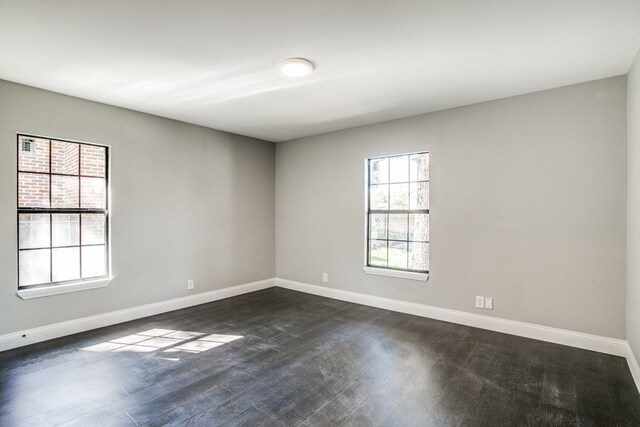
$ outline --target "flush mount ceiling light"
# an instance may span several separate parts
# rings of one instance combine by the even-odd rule
[[[281,61],[280,66],[280,71],[283,75],[293,77],[300,77],[305,76],[311,73],[314,67],[311,62],[303,58],[288,58]]]

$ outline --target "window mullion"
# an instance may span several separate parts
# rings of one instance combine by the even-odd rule
[[[388,268],[389,264],[389,230],[390,220],[390,216],[388,213],[386,216],[386,237],[385,241],[386,245],[386,265]]]
[[[50,213],[57,214],[81,214],[79,213],[88,214],[108,214],[108,209],[98,209],[76,208],[51,208],[53,209],[45,208],[18,208],[18,213],[25,214],[46,214]]]
[[[409,251],[410,251],[409,247],[410,229],[410,222],[409,217],[411,215],[407,213],[406,218],[407,216],[407,266],[408,270],[410,268],[409,257]]]

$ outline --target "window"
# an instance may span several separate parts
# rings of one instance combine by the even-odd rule
[[[429,153],[422,152],[393,156],[367,159],[367,197],[366,222],[367,226],[366,263],[365,271],[370,273],[425,280],[429,271]]]
[[[92,281],[109,276],[108,225],[108,148],[98,145],[22,135],[18,135],[17,217],[18,223],[18,290],[24,290]]]

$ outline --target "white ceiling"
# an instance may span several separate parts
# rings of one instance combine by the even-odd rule
[[[279,141],[627,73],[640,44],[640,0],[212,0],[0,0],[0,78],[84,98],[272,141]],[[308,78],[285,78],[277,71],[278,60],[294,56],[307,57],[318,67]]]

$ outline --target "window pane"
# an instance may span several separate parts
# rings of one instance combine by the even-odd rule
[[[105,214],[82,214],[82,245],[93,244],[102,244],[106,243],[105,238]]]
[[[32,248],[38,248],[49,247],[50,235],[50,220],[48,214],[19,214],[19,249]]]
[[[375,210],[389,210],[389,184],[383,184],[381,185],[374,185],[370,186],[370,209]]]
[[[49,208],[49,176],[47,175],[26,173],[18,173],[18,207],[28,207]]]
[[[20,137],[18,140],[18,171],[41,172],[49,173],[49,141],[50,140],[30,137]]]
[[[72,175],[77,175],[79,168],[79,144],[52,140],[51,143],[51,169],[52,173],[56,173]]]
[[[79,214],[54,214],[52,217],[52,246],[55,247],[79,245]]]
[[[429,242],[429,214],[409,214],[409,240],[414,241],[420,241]]]
[[[421,182],[419,183],[411,183],[410,186],[411,190],[410,197],[410,209],[429,209],[429,182]]]
[[[370,240],[369,245],[370,245],[369,258],[369,264],[372,265],[383,266],[387,266],[387,242],[380,240]]]
[[[52,256],[52,269],[53,276],[52,278],[54,282],[78,279],[80,278],[80,247],[71,248],[53,249]]]
[[[409,181],[409,156],[400,156],[396,157],[390,157],[390,182],[401,182],[405,183]]]
[[[81,208],[99,208],[104,209],[106,206],[106,181],[102,178],[87,178],[81,177]]]
[[[407,242],[397,242],[389,241],[388,267],[407,269],[408,256],[407,255]]]
[[[409,208],[409,184],[390,184],[390,209],[395,210],[403,210]]]
[[[369,218],[370,232],[370,238],[375,239],[387,239],[387,219],[388,215],[384,214],[370,214]]]
[[[51,188],[52,194],[52,198],[51,202],[53,208],[75,208],[79,207],[78,181],[78,177],[63,176],[51,175],[52,184]]]
[[[105,177],[106,167],[106,149],[103,147],[88,145],[81,145],[81,174],[84,175],[100,177]]]
[[[423,154],[411,155],[410,174],[410,181],[427,181],[429,178],[429,156],[428,152]]]
[[[82,277],[85,278],[105,276],[107,272],[106,263],[106,246],[102,245],[100,246],[94,246],[82,247]]]
[[[411,242],[409,245],[409,268],[414,270],[429,271],[429,244],[425,243]]]
[[[389,239],[396,240],[407,240],[408,230],[408,214],[393,214],[389,216]]]
[[[20,286],[24,286],[47,283],[50,282],[50,249],[44,249],[42,250],[33,250],[19,251],[19,282]]]
[[[381,159],[372,159],[369,161],[370,169],[369,174],[370,180],[370,184],[389,183],[389,167],[388,158],[383,158]]]

